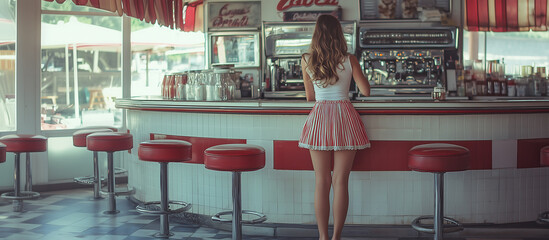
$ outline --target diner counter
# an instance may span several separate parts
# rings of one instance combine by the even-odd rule
[[[437,101],[426,98],[411,99],[407,98],[394,98],[372,97],[368,100],[362,101],[352,101],[355,108],[361,114],[479,114],[502,113],[542,113],[549,112],[549,98],[531,98],[479,97],[473,100],[469,100],[465,98],[452,98],[442,101]],[[259,99],[253,99],[219,102],[197,101],[169,100],[154,96],[138,97],[130,99],[120,99],[116,101],[116,107],[126,109],[153,111],[220,113],[251,114],[308,114],[314,103],[303,100]]]
[[[541,168],[539,162],[539,149],[549,143],[549,98],[513,98],[481,97],[471,100],[453,98],[437,102],[427,99],[386,99],[373,97],[367,101],[352,101],[365,125],[372,148],[358,151],[350,178],[350,203],[347,224],[409,224],[416,216],[433,214],[433,180],[431,174],[410,171],[407,164],[408,149],[419,144],[440,142],[458,144],[468,148],[471,153],[471,167],[468,171],[445,174],[445,214],[464,223],[502,223],[534,221],[538,213],[549,209],[549,190],[543,182],[549,182],[549,168]],[[231,209],[231,174],[204,169],[203,152],[207,147],[228,143],[245,143],[258,145],[266,149],[266,164],[264,170],[242,173],[242,208],[266,213],[268,222],[306,224],[314,223],[314,174],[308,150],[297,147],[297,142],[308,114],[314,103],[301,100],[281,100],[263,99],[222,102],[202,102],[167,100],[155,96],[116,100],[116,107],[127,110],[126,125],[134,137],[134,146],[138,147],[140,142],[152,139],[180,139],[193,143],[193,156],[191,161],[179,164],[170,164],[170,199],[193,203],[192,214],[211,215],[223,210]],[[145,201],[158,200],[158,164],[139,161],[136,148],[130,153],[124,153],[129,185],[136,189],[135,198]]]

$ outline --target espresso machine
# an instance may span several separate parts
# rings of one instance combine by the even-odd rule
[[[406,97],[412,98],[417,97],[429,97],[435,86],[447,88],[446,73],[449,67],[454,65],[447,62],[455,60],[457,49],[457,28],[453,27],[431,26],[426,28],[408,27],[400,25],[392,28],[372,28],[364,26],[360,28],[360,53],[359,61],[363,71],[371,86],[371,96],[383,96]],[[355,99],[360,100],[365,98],[357,91]]]
[[[301,55],[307,52],[311,41],[315,26],[315,22],[263,22],[263,46],[265,46],[264,72],[265,76],[262,84],[262,88],[265,98],[305,98],[305,94],[301,63]],[[355,54],[356,44],[356,23],[353,21],[342,21],[341,23],[345,37],[347,41],[348,51],[351,54]]]

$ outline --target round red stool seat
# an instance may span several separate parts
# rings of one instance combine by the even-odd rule
[[[212,170],[225,171],[253,171],[261,169],[265,166],[265,150],[259,146],[248,144],[224,144],[211,147],[204,151],[204,161],[205,167]]]
[[[549,146],[544,146],[540,151],[540,164],[543,166],[549,166]]]
[[[2,144],[1,142],[0,145],[0,163],[2,163],[6,161],[6,145]]]
[[[16,134],[7,135],[0,138],[0,143],[7,145],[6,151],[9,152],[45,152],[47,149],[47,138],[43,136],[38,135]]]
[[[86,137],[91,134],[101,132],[115,132],[111,129],[107,128],[98,128],[90,129],[92,128],[88,129],[85,129],[79,130],[73,133],[73,145],[77,147],[86,147]]]
[[[192,144],[188,142],[180,140],[150,140],[152,141],[141,142],[138,151],[138,155],[139,159],[144,161],[159,162],[179,162],[191,160],[192,154]]]
[[[133,148],[133,137],[130,133],[108,132],[100,132],[98,133],[93,133],[87,136],[87,149],[93,151],[99,151],[112,152],[125,150],[129,150]]]
[[[435,143],[433,144],[425,144],[416,146],[409,150],[408,155],[408,164],[409,168],[415,171],[428,172],[442,172],[463,171],[469,169],[469,150],[464,147],[452,144]]]

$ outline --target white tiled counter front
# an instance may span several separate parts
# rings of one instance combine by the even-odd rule
[[[549,139],[549,101],[519,101],[483,101],[413,102],[378,101],[354,103],[366,126],[371,141],[423,141],[488,140],[492,143],[491,169],[460,172],[445,174],[445,214],[464,223],[498,223],[534,221],[539,213],[549,209],[549,168],[517,168],[517,142],[522,139]],[[273,140],[297,140],[306,117],[313,103],[295,101],[185,102],[142,98],[116,101],[118,107],[127,109],[127,127],[134,136],[134,146],[150,138],[150,133],[200,137],[246,139],[248,143],[263,146],[266,151],[266,167],[260,171],[242,173],[242,208],[263,212],[268,216],[267,222],[284,223],[314,223],[314,171],[290,170],[276,170],[273,166]],[[352,171],[350,178],[350,203],[347,224],[408,224],[418,215],[431,215],[433,211],[433,174],[405,171]],[[202,164],[169,164],[169,199],[186,201],[193,204],[192,213],[211,215],[223,210],[231,210],[231,173],[206,170]],[[135,148],[127,159],[129,184],[136,189],[136,198],[146,201],[159,200],[159,175],[158,164],[139,161]],[[368,159],[368,161],[383,161],[383,159]]]

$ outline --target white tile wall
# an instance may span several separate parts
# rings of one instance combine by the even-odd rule
[[[465,223],[502,223],[535,220],[538,213],[549,209],[549,168],[529,169],[516,169],[516,139],[549,137],[549,114],[504,114],[498,115],[462,115],[442,116],[420,115],[384,116],[378,115],[362,116],[371,140],[493,140],[493,148],[505,151],[493,151],[493,170],[481,170],[449,173],[445,174],[445,214]],[[268,215],[268,222],[301,223],[314,223],[314,173],[310,171],[287,171],[273,170],[273,140],[298,140],[306,115],[246,115],[154,112],[128,110],[128,127],[134,135],[134,145],[149,139],[149,133],[159,133],[192,136],[248,139],[248,143],[260,145],[266,149],[266,166],[263,170],[242,173],[242,197],[243,209],[260,211]],[[416,216],[431,215],[433,211],[433,174],[405,171],[401,172],[352,172],[349,186],[351,199],[347,224],[409,224]],[[169,164],[169,179],[170,199],[187,201],[193,204],[192,212],[207,215],[232,208],[231,193],[231,173],[206,170],[202,164]],[[129,171],[129,184],[136,188],[136,197],[142,201],[159,200],[159,164],[143,162],[137,159],[137,149],[130,154],[125,154],[125,165]]]

